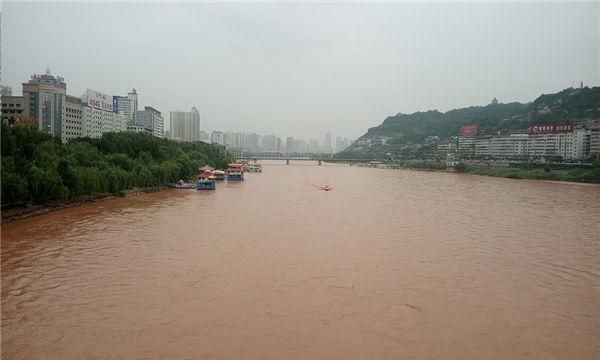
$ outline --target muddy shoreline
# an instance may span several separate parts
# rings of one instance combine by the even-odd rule
[[[141,195],[147,193],[167,190],[168,186],[156,186],[158,187],[142,188],[135,188],[123,191],[120,194],[108,193],[88,195],[84,195],[67,201],[52,201],[46,204],[30,205],[23,207],[12,208],[1,211],[1,224],[9,223],[23,219],[48,214],[63,209],[75,207],[90,203],[99,202],[123,197],[127,197]]]

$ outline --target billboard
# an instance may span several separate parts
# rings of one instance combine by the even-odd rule
[[[477,125],[465,125],[461,127],[459,131],[459,136],[466,137],[475,137],[477,134]]]
[[[532,126],[531,131],[534,134],[563,133],[572,132],[576,129],[574,124],[548,124],[546,125],[536,125]]]
[[[101,110],[113,112],[113,97],[96,91],[94,90],[88,89],[85,94],[87,99],[87,106]]]

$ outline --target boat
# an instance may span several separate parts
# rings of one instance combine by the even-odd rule
[[[239,163],[233,163],[228,165],[227,175],[227,179],[236,181],[240,180],[244,180],[244,165]]]
[[[166,184],[170,187],[172,187],[178,189],[192,189],[194,188],[194,184],[192,183],[187,183],[182,180],[177,181],[179,182],[174,183],[170,183]]]
[[[226,172],[221,170],[214,170],[213,173],[215,180],[225,180],[226,174]]]
[[[260,164],[249,164],[248,167],[248,171],[251,172],[262,172],[262,165]]]
[[[196,185],[196,189],[199,190],[216,190],[216,184],[215,177],[212,170],[201,168],[199,173],[198,178]]]

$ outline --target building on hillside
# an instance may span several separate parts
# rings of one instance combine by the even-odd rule
[[[23,96],[13,96],[1,95],[1,117],[2,123],[11,126],[18,122],[24,115],[25,107],[25,101]]]
[[[589,155],[588,145],[589,139],[589,129],[571,124],[556,124],[552,125],[533,126],[529,132],[517,132],[509,134],[470,136],[459,136],[457,150],[460,156],[467,159],[474,158],[510,159],[515,160],[530,158],[558,158],[567,160],[586,159]],[[442,146],[442,151],[446,148]]]
[[[160,138],[164,136],[163,130],[164,120],[161,114],[161,112],[150,106],[145,106],[145,110],[139,111],[137,113],[137,122],[132,123],[141,126],[150,130],[153,135]]]
[[[139,124],[137,119],[138,117],[138,95],[136,89],[131,89],[133,90],[126,95],[128,96],[114,96],[114,107],[115,112],[121,113],[125,115],[127,119],[128,123],[135,124]]]
[[[88,88],[81,98],[84,103],[82,122],[82,137],[99,138],[105,133],[110,132],[117,132],[126,131],[128,119],[124,114],[115,112],[113,106],[113,97]]]
[[[62,134],[62,121],[63,105],[65,101],[67,85],[62,77],[52,75],[49,68],[44,74],[34,74],[28,82],[22,84],[22,91],[24,99],[24,115],[36,119],[38,123],[38,129],[55,137],[61,138]]]
[[[194,106],[189,112],[181,111],[174,111],[170,112],[170,132],[172,140],[190,142],[199,141],[200,123],[200,116],[198,111]]]
[[[594,123],[596,124],[591,124],[588,128],[586,136],[587,144],[586,148],[587,152],[589,158],[596,159],[600,158],[600,123]]]
[[[67,142],[77,138],[82,137],[83,132],[83,112],[84,104],[81,98],[67,95],[65,98],[62,115],[63,119],[62,134],[61,138],[63,142]]]

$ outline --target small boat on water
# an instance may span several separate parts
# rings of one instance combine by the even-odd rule
[[[221,170],[214,170],[213,173],[215,180],[225,180],[226,174],[226,172]]]
[[[262,173],[262,165],[260,164],[249,164],[248,167],[248,171],[251,172],[257,172]]]
[[[228,165],[227,175],[227,179],[230,180],[239,181],[244,180],[244,165],[239,163],[233,163]]]
[[[167,184],[170,188],[171,187],[178,189],[192,189],[194,188],[194,184],[192,183],[187,183],[182,180],[179,180],[179,181],[175,183],[171,183]]]
[[[216,190],[216,184],[215,177],[212,170],[202,167],[199,172],[198,179],[196,185],[196,190]]]

